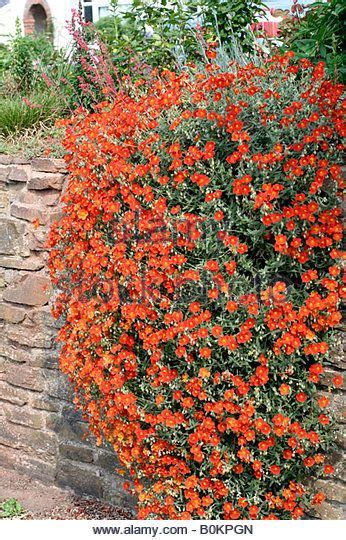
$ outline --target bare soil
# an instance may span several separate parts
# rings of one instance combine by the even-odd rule
[[[9,498],[14,498],[21,504],[24,509],[24,513],[15,519],[59,519],[63,520],[104,519],[134,519],[135,516],[127,509],[123,509],[86,496],[77,496],[70,491],[53,486],[49,486],[42,484],[36,480],[12,470],[0,469],[0,503]]]

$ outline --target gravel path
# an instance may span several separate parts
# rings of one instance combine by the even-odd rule
[[[71,492],[54,486],[47,486],[25,475],[4,469],[0,469],[0,503],[9,498],[14,498],[24,507],[24,513],[15,518],[28,520],[39,519],[80,520],[94,519],[99,520],[105,519],[116,520],[134,519],[136,514],[127,508],[120,508],[103,502],[93,498],[84,496],[80,497],[75,495]]]

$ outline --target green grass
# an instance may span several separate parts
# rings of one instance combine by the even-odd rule
[[[16,517],[20,515],[24,512],[24,509],[20,503],[14,498],[9,498],[0,503],[0,518],[12,518]]]
[[[64,106],[63,102],[52,94],[42,93],[36,93],[31,95],[27,98],[32,106],[24,102],[22,97],[18,95],[14,97],[5,97],[0,100],[0,136],[5,137],[13,136],[15,134],[21,133],[38,125],[39,124],[52,125],[57,118],[63,115],[65,104]]]

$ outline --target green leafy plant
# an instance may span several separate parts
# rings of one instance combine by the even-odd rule
[[[19,95],[0,100],[0,134],[6,137],[12,134],[21,132],[26,129],[31,128],[40,122],[50,123],[53,124],[56,118],[63,114],[65,106],[61,99],[50,92],[40,93],[35,92],[24,98]]]
[[[25,93],[31,90],[46,87],[45,82],[42,77],[42,71],[46,72],[48,70],[55,72],[60,65],[66,64],[64,54],[55,49],[49,34],[32,35],[24,36],[23,37],[19,21],[17,19],[15,35],[10,39],[8,47],[1,55],[2,60],[0,60],[3,71],[10,75],[17,87],[18,93]]]
[[[311,4],[304,9],[300,4],[293,5],[295,16],[285,22],[282,31],[282,36],[284,40],[284,46],[293,50],[298,58],[306,57],[313,61],[324,61],[331,76],[336,79],[345,80],[345,48],[346,42],[345,37],[346,3],[342,0],[332,0],[327,2],[318,1]]]
[[[9,498],[5,500],[0,504],[0,518],[11,518],[16,517],[20,515],[24,512],[24,509],[20,503],[14,498]]]
[[[165,0],[156,1],[152,0],[134,0],[129,10],[125,12],[121,11],[118,0],[112,0],[113,14],[105,20],[99,21],[96,26],[99,31],[104,42],[108,45],[115,62],[118,66],[121,73],[133,72],[133,66],[137,70],[146,66],[157,67],[170,67],[201,59],[203,52],[196,39],[196,31],[200,38],[206,41],[217,39],[226,45],[235,38],[241,42],[244,50],[249,51],[254,47],[254,39],[249,27],[261,10],[264,4],[259,0],[220,0],[216,2],[212,0],[175,0],[171,1]]]

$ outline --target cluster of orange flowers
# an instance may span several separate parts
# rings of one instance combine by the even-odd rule
[[[176,74],[169,71],[154,75],[149,85],[139,80],[112,102],[101,102],[94,113],[78,112],[66,125],[66,159],[70,175],[63,218],[52,227],[50,265],[52,278],[61,291],[55,305],[55,316],[63,315],[61,367],[75,386],[76,400],[98,441],[108,440],[131,475],[139,502],[138,518],[199,519],[299,519],[307,505],[322,503],[323,493],[312,494],[301,484],[306,475],[333,474],[324,450],[328,448],[332,419],[328,411],[328,398],[319,396],[315,386],[324,371],[323,362],[328,356],[330,339],[340,321],[339,305],[342,292],[340,261],[341,220],[338,201],[342,187],[340,137],[346,132],[342,119],[342,86],[325,80],[322,63],[314,68],[306,59],[292,64],[290,53],[272,58],[260,68],[250,64],[224,73],[216,63],[207,66],[205,72]]]

